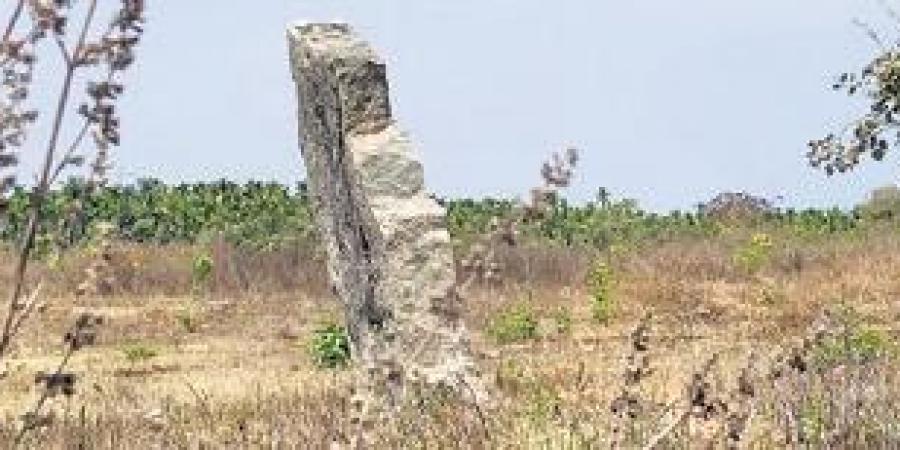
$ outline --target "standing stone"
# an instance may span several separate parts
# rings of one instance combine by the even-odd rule
[[[407,135],[399,129],[392,118],[385,65],[369,45],[357,37],[347,24],[293,24],[288,31],[291,65],[299,97],[300,143],[308,174],[308,184],[319,228],[326,248],[330,276],[345,309],[352,350],[360,369],[356,403],[364,420],[390,417],[415,387],[441,385],[481,395],[468,347],[468,334],[462,323],[451,242],[445,225],[445,210],[426,194],[422,166]]]

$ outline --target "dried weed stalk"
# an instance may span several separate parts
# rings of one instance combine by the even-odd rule
[[[493,281],[498,279],[501,267],[497,259],[497,250],[500,245],[516,246],[519,242],[520,230],[523,223],[543,217],[554,204],[560,191],[570,185],[579,160],[579,150],[569,147],[563,153],[555,152],[549,161],[544,162],[541,168],[542,185],[531,190],[528,202],[517,205],[512,213],[505,217],[492,219],[491,231],[473,244],[467,257],[460,262],[463,276],[458,288],[458,292],[465,292],[477,281]]]
[[[40,212],[51,186],[68,167],[82,166],[86,158],[79,151],[86,136],[91,133],[96,150],[89,172],[90,185],[95,188],[104,185],[109,165],[109,148],[120,143],[119,123],[114,102],[125,88],[117,79],[134,61],[134,51],[143,32],[144,2],[139,0],[123,0],[108,25],[97,39],[91,36],[98,6],[97,0],[87,2],[74,44],[69,43],[70,19],[78,10],[76,0],[20,0],[10,18],[0,43],[0,69],[3,73],[2,93],[0,103],[0,169],[6,169],[2,185],[6,191],[16,182],[12,171],[18,164],[18,150],[24,145],[28,128],[38,117],[37,111],[26,106],[33,87],[33,75],[41,44],[48,40],[56,47],[64,64],[63,81],[52,120],[47,146],[36,184],[30,198],[28,224],[20,239],[17,261],[14,268],[13,284],[0,338],[0,359],[7,354],[15,331],[14,325],[23,321],[32,311],[23,300],[27,297],[25,277],[29,260],[40,226]],[[78,85],[78,75],[83,72],[94,77],[99,72],[99,79],[84,81],[86,99],[77,109],[83,123],[79,131],[65,148],[61,144],[63,123],[66,119],[73,91]]]
[[[703,442],[712,447],[719,445],[732,449],[747,448],[752,445],[750,439],[753,420],[759,415],[760,403],[765,392],[770,400],[774,400],[774,419],[779,430],[783,432],[783,443],[792,444],[809,443],[810,437],[805,435],[802,403],[806,398],[814,373],[815,351],[821,348],[826,339],[832,339],[839,334],[834,316],[826,311],[811,327],[809,332],[796,343],[779,352],[764,373],[757,368],[758,356],[752,351],[747,359],[747,363],[738,373],[733,391],[723,395],[710,380],[718,358],[715,354],[693,375],[687,386],[685,405],[675,417],[649,440],[643,448],[658,448],[683,425],[688,425],[688,437],[693,444]],[[637,414],[620,418],[635,420]],[[635,398],[622,395],[617,401],[624,404],[622,398]]]
[[[759,382],[755,365],[756,359],[756,354],[752,352],[747,359],[747,363],[742,369],[737,379],[736,389],[732,394],[724,424],[727,447],[731,449],[739,449],[746,445],[746,441],[749,436],[752,422],[757,413],[757,404],[759,389]]]
[[[711,376],[718,361],[718,355],[714,354],[692,375],[685,391],[684,405],[679,413],[675,414],[673,419],[647,441],[643,448],[647,450],[657,448],[681,426],[685,424],[689,424],[689,431],[694,430],[699,431],[700,436],[690,436],[692,442],[706,442],[710,444],[714,437],[717,421],[726,410],[725,403],[720,397],[711,380]]]
[[[641,391],[642,383],[655,372],[651,366],[650,353],[651,348],[650,341],[651,315],[647,314],[632,332],[629,339],[630,349],[625,370],[623,374],[623,387],[619,394],[615,397],[610,406],[612,417],[611,441],[613,450],[622,448],[625,442],[625,433],[645,410],[645,402]]]
[[[71,329],[63,336],[66,347],[64,355],[54,371],[49,373],[42,372],[37,374],[35,378],[35,383],[41,386],[41,393],[32,407],[22,418],[22,424],[16,437],[16,445],[20,444],[29,431],[52,424],[52,415],[42,414],[42,410],[47,401],[61,395],[69,398],[75,393],[76,375],[67,371],[67,366],[73,355],[84,347],[94,345],[97,338],[98,327],[103,323],[102,317],[88,313],[84,313],[78,317]]]
[[[6,198],[16,182],[14,170],[19,165],[19,152],[26,142],[29,128],[38,119],[38,112],[29,106],[38,56],[46,44],[56,49],[63,63],[62,84],[50,124],[48,142],[30,199],[27,226],[19,241],[11,291],[0,331],[0,361],[9,354],[13,341],[24,323],[42,305],[39,289],[29,289],[25,280],[29,262],[41,225],[41,211],[51,187],[68,168],[82,166],[87,158],[81,151],[86,137],[90,134],[96,151],[90,164],[88,193],[105,184],[109,166],[109,150],[120,143],[119,122],[115,102],[125,89],[118,77],[134,63],[136,47],[143,33],[145,3],[141,0],[121,0],[106,28],[95,30],[98,0],[19,0],[9,18],[0,42],[0,201],[0,217],[5,213]],[[44,421],[38,419],[41,409],[48,399],[59,393],[67,394],[74,391],[75,375],[64,373],[71,356],[85,346],[93,343],[99,319],[87,314],[77,319],[73,328],[66,336],[67,351],[56,371],[38,377],[38,382],[43,385],[43,392],[30,413],[26,415],[18,439]],[[82,86],[86,97],[78,107],[81,125],[68,144],[63,146],[63,132],[74,90]],[[108,244],[103,242],[98,263],[89,267],[83,286],[97,283],[97,274],[108,254]],[[79,16],[81,21],[74,29],[69,23]],[[76,294],[83,295],[89,290],[80,288]],[[78,212],[82,206],[77,202],[73,209]]]

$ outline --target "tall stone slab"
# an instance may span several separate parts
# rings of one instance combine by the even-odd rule
[[[365,418],[391,413],[415,385],[442,385],[480,392],[468,348],[467,332],[462,323],[451,242],[446,226],[444,209],[426,195],[423,168],[407,135],[397,127],[391,113],[385,63],[345,23],[293,24],[288,31],[291,64],[299,98],[300,143],[307,170],[309,190],[327,252],[329,272],[337,292],[344,305],[353,353],[361,371],[357,400]]]

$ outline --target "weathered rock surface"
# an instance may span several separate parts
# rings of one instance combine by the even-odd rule
[[[480,392],[468,349],[467,332],[462,323],[450,237],[446,229],[444,209],[426,195],[422,165],[407,135],[398,129],[392,117],[385,63],[345,24],[293,24],[288,31],[292,71],[299,95],[300,141],[318,225],[326,247],[331,278],[344,306],[354,354],[360,368],[359,406],[367,413],[389,413],[414,386],[438,384],[466,388],[464,392]]]

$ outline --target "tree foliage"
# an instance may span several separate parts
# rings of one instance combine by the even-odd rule
[[[299,242],[310,242],[316,239],[312,208],[303,185],[291,187],[274,183],[249,182],[244,184],[222,181],[207,183],[168,185],[154,179],[144,179],[133,185],[109,186],[83,197],[84,182],[73,180],[52,191],[41,207],[42,224],[36,254],[42,255],[90,241],[94,228],[101,224],[111,224],[113,238],[123,241],[152,244],[201,243],[214,236],[221,236],[232,243],[266,250]],[[673,211],[665,214],[642,210],[634,200],[612,198],[607,194],[597,200],[575,205],[563,198],[554,198],[541,216],[526,219],[520,226],[521,237],[560,246],[607,249],[614,245],[652,245],[661,241],[688,236],[702,237],[719,234],[731,227],[748,226],[786,230],[807,235],[827,235],[857,229],[864,221],[885,220],[900,216],[864,214],[867,203],[852,211],[836,209],[766,209],[745,220],[725,221],[703,208],[696,211]],[[507,200],[487,198],[440,200],[447,209],[448,229],[456,241],[463,245],[490,231],[499,220],[515,213],[515,203]],[[25,188],[16,188],[11,198],[5,224],[0,222],[0,242],[13,243],[27,227],[30,196]],[[81,198],[83,202],[78,210],[71,208],[72,200]]]
[[[866,109],[861,116],[851,121],[838,131],[827,134],[824,138],[812,140],[808,143],[807,157],[812,167],[821,168],[829,175],[850,171],[858,165],[866,156],[880,162],[886,155],[890,148],[900,142],[900,43],[889,45],[868,25],[858,21],[857,25],[861,26],[866,32],[883,50],[866,65],[856,72],[845,72],[835,81],[832,87],[835,91],[845,92],[850,96],[862,97],[866,104]],[[889,16],[900,24],[900,16],[892,9],[882,2]]]

